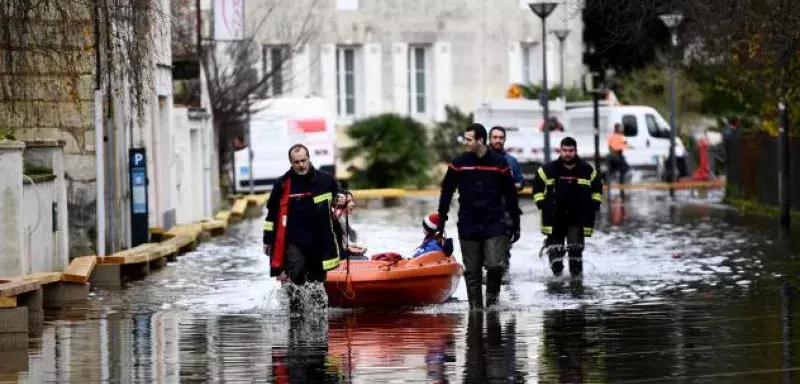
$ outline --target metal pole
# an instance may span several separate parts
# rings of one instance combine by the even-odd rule
[[[600,167],[600,142],[599,135],[600,137],[599,116],[599,106],[600,90],[594,90],[593,93],[594,120],[594,147],[595,151],[594,156],[595,169],[599,171]]]
[[[560,95],[562,99],[566,102],[565,94],[564,77],[564,42],[565,40],[560,38],[560,91]]]
[[[779,144],[779,173],[778,177],[779,183],[779,199],[781,206],[780,222],[783,227],[790,228],[791,220],[790,177],[789,146],[789,114],[788,107],[783,99],[778,105],[780,121]]]
[[[671,132],[670,137],[669,163],[668,167],[670,187],[670,196],[674,201],[675,197],[675,191],[674,187],[676,166],[675,150],[676,124],[676,102],[675,79],[675,54],[674,56],[676,37],[676,33],[675,29],[672,29],[673,41],[672,53],[673,53],[670,63],[670,115]]]
[[[249,190],[251,195],[254,194],[253,167],[253,150],[251,122],[250,103],[249,94],[247,97],[247,130],[248,160]]]
[[[547,57],[546,34],[546,17],[541,17],[542,25],[542,47],[543,69],[542,92],[542,96],[541,100],[543,109],[544,152],[544,159],[545,163],[551,162],[550,126],[549,128],[549,101],[547,75]]]

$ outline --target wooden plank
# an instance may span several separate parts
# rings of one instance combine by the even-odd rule
[[[37,282],[42,285],[50,284],[61,280],[62,274],[59,272],[37,272],[26,275],[8,278],[8,280],[16,281],[33,282]]]
[[[227,228],[227,223],[224,221],[216,219],[211,219],[213,220],[203,221],[202,226],[203,230],[208,231],[223,229]]]
[[[170,244],[175,246],[179,249],[183,248],[188,245],[192,243],[194,241],[191,236],[185,235],[179,235],[175,237],[170,239],[165,242],[166,244]]]
[[[159,259],[178,252],[178,248],[174,244],[160,243],[156,247],[152,248],[152,252],[149,255],[149,261],[151,261]]]
[[[102,258],[97,258],[97,262],[100,264],[133,264],[145,262],[149,260],[152,249],[158,243],[145,243],[133,248],[127,249]]]
[[[255,195],[248,195],[247,198],[248,204],[253,205],[257,205],[255,206],[261,207],[265,205],[268,199],[269,194],[257,194]]]
[[[12,296],[8,297],[0,297],[0,309],[7,308],[15,308],[17,305],[17,300],[16,296]]]
[[[231,215],[231,212],[226,210],[221,210],[223,211],[219,211],[215,216],[215,219],[222,220],[226,222],[228,221]]]
[[[65,270],[62,276],[62,281],[77,283],[87,283],[97,263],[97,256],[82,256],[73,259],[69,266]]]
[[[41,284],[35,281],[11,280],[9,278],[5,278],[5,280],[0,280],[0,296],[14,296],[39,289],[41,286]]]
[[[247,208],[248,202],[248,200],[244,199],[238,199],[234,204],[231,210],[231,216],[238,216],[239,218],[243,217]]]
[[[151,250],[143,250],[138,253],[129,255],[124,258],[123,264],[137,264],[146,262],[150,261],[151,255],[154,252]]]

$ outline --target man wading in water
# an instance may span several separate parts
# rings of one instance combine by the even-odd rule
[[[509,242],[514,243],[520,238],[520,213],[517,193],[508,162],[504,156],[487,148],[487,131],[481,124],[473,124],[466,128],[465,138],[466,152],[460,155],[450,164],[442,183],[438,212],[440,220],[438,234],[443,233],[452,198],[456,188],[459,192],[459,208],[457,225],[465,270],[464,275],[471,309],[483,309],[482,278],[484,265],[487,269],[486,288],[486,305],[491,306],[497,303]],[[511,224],[509,229],[505,219],[507,213],[510,217]]]
[[[292,288],[303,287],[307,282],[311,284],[310,291],[316,300],[327,302],[323,284],[326,278],[326,272],[337,267],[340,261],[341,243],[338,232],[334,230],[334,223],[331,206],[334,199],[338,197],[338,186],[333,176],[323,171],[315,169],[310,163],[308,148],[300,144],[296,144],[289,149],[290,170],[275,182],[267,204],[268,211],[264,225],[263,234],[264,252],[270,256],[270,276],[277,277],[281,280],[287,279]],[[303,304],[303,295],[298,294],[302,290],[292,289],[290,296],[290,312],[301,312]]]

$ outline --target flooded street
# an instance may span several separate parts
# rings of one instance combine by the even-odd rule
[[[331,309],[326,316],[303,320],[290,319],[279,305],[277,285],[268,275],[268,260],[261,251],[261,220],[247,221],[229,228],[230,236],[209,241],[162,270],[120,291],[94,291],[87,309],[60,313],[47,319],[43,336],[31,342],[27,349],[6,353],[0,366],[0,382],[50,382],[170,383],[175,382],[357,382],[493,382],[560,383],[600,382],[787,383],[800,381],[800,356],[794,315],[800,307],[797,293],[800,286],[800,235],[780,234],[775,220],[744,216],[719,204],[721,191],[702,197],[678,191],[678,203],[671,203],[666,192],[629,192],[628,200],[604,204],[596,235],[587,240],[583,283],[550,277],[547,262],[538,257],[544,238],[539,232],[538,212],[529,198],[523,200],[522,239],[512,248],[511,285],[503,287],[499,311],[469,315],[463,278],[451,303],[395,313]],[[350,221],[371,253],[391,251],[409,255],[422,239],[421,218],[437,208],[434,199],[406,200],[399,208],[358,209]],[[454,219],[447,225],[455,238]]]

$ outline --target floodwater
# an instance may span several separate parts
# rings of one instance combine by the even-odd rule
[[[48,318],[42,336],[30,342],[27,349],[0,352],[0,381],[19,382],[132,383],[210,382],[373,383],[389,382],[650,383],[783,383],[800,382],[797,323],[795,319],[800,300],[792,300],[800,286],[800,236],[781,233],[773,220],[744,216],[719,204],[720,192],[700,196],[678,191],[678,203],[671,203],[665,192],[629,192],[625,203],[617,199],[604,207],[596,235],[587,241],[583,283],[549,277],[547,263],[537,257],[544,240],[538,231],[538,213],[530,201],[524,201],[523,237],[512,249],[511,283],[502,291],[500,308],[495,312],[469,314],[463,279],[453,301],[437,306],[396,312],[335,310],[301,319],[290,319],[281,308],[277,286],[268,276],[268,262],[261,252],[261,220],[247,221],[230,228],[230,236],[205,243],[170,266],[120,291],[94,291],[87,309],[64,311]],[[434,200],[409,200],[396,208],[358,210],[350,219],[371,254],[385,251],[412,252],[421,238],[421,217],[435,210]]]

